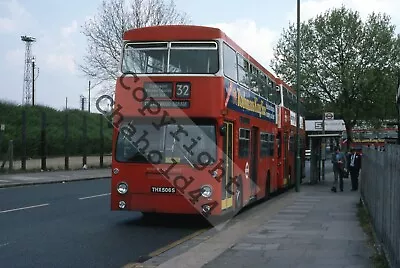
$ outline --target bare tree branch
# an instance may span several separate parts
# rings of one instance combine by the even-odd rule
[[[115,82],[118,74],[120,58],[123,44],[122,39],[124,32],[129,29],[139,28],[149,26],[177,24],[186,24],[190,22],[186,14],[177,10],[174,1],[170,0],[168,3],[162,0],[103,0],[97,15],[86,22],[82,27],[82,32],[87,40],[87,45],[86,54],[83,58],[83,62],[78,65],[82,73],[90,79],[100,84],[111,82]],[[113,90],[113,88],[106,84],[105,90]]]

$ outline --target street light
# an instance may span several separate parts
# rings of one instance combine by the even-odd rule
[[[296,125],[296,137],[297,141],[296,160],[296,186],[295,188],[296,192],[299,192],[300,182],[301,177],[300,170],[301,163],[300,158],[300,142],[299,129],[300,121],[299,110],[300,102],[299,104],[300,98],[300,0],[297,0],[297,39],[296,52],[297,56],[296,77],[297,75],[296,82],[297,83],[296,90],[297,103],[296,108],[296,116],[297,120]]]
[[[32,106],[35,106],[35,57],[33,57],[32,60]]]
[[[400,146],[400,87],[399,85],[398,93],[396,99],[396,106],[398,115],[396,116],[398,117],[397,120],[397,144],[399,144]]]
[[[39,75],[39,69],[36,64],[36,60],[34,56],[33,56],[31,61],[32,65],[32,106],[35,106],[35,82],[37,79]],[[37,73],[35,73],[35,70],[37,70]]]

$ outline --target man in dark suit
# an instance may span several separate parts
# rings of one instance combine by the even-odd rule
[[[339,179],[339,185],[340,189],[343,193],[343,184],[344,170],[347,165],[346,164],[347,160],[345,154],[341,152],[339,147],[335,147],[335,151],[332,155],[331,163],[332,162],[333,163],[334,179],[334,183],[332,188],[331,189],[332,193],[337,191],[337,185]]]
[[[348,168],[349,172],[350,172],[352,187],[351,191],[357,191],[358,189],[358,180],[359,174],[361,167],[361,155],[357,153],[355,149],[353,148],[352,147],[351,152],[348,156],[348,162],[347,160]]]

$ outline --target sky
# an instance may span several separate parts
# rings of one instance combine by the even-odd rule
[[[22,104],[25,45],[21,40],[22,35],[34,36],[36,40],[32,47],[32,53],[39,71],[35,85],[35,103],[52,107],[56,109],[64,109],[67,101],[68,108],[80,108],[80,95],[88,96],[88,79],[77,69],[77,64],[81,63],[86,51],[87,44],[84,36],[81,32],[81,28],[85,21],[97,14],[102,0],[81,1],[73,0],[66,1],[54,0],[0,0],[0,99],[18,104]],[[217,27],[221,29],[266,68],[270,70],[270,61],[273,56],[273,49],[284,28],[287,28],[290,22],[296,22],[296,15],[297,1],[293,0],[246,0],[245,2],[237,0],[175,0],[177,9],[187,13],[192,24]],[[400,0],[301,0],[301,21],[306,20],[331,8],[343,6],[359,11],[362,18],[366,18],[372,12],[384,12],[390,15],[392,23],[397,26],[396,32],[400,33]],[[95,101],[101,88],[94,87],[91,94],[91,110],[95,112]]]

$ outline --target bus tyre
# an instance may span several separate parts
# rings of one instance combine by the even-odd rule
[[[239,178],[237,182],[238,186],[236,187],[235,194],[235,212],[238,213],[243,207],[243,186],[241,178],[240,180]]]

